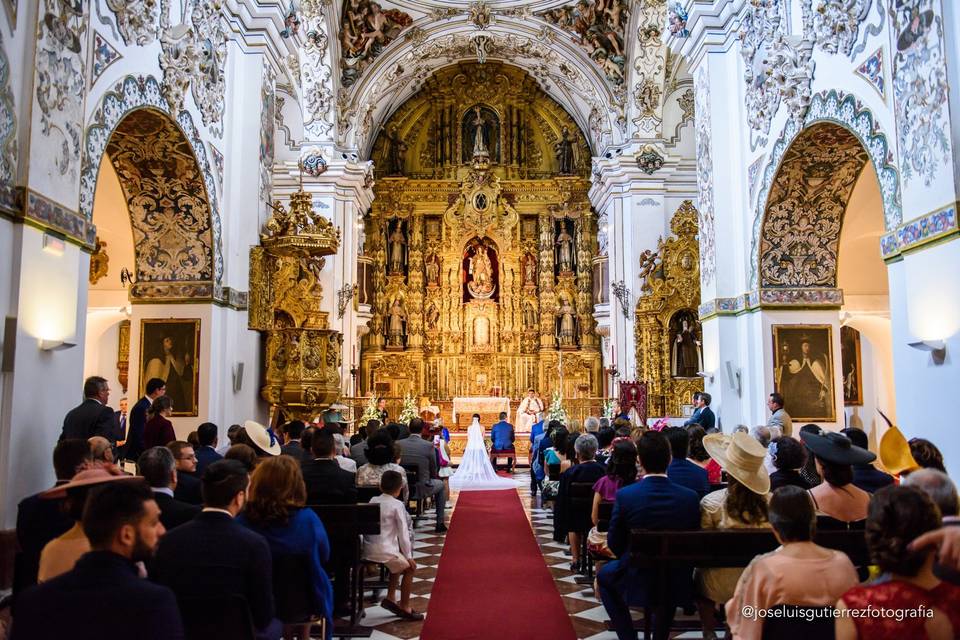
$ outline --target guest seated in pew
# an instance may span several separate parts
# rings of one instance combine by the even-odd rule
[[[871,495],[853,484],[853,465],[872,462],[876,455],[853,444],[848,437],[840,433],[830,432],[815,434],[801,429],[801,439],[815,458],[817,471],[824,481],[809,491],[819,514],[828,516],[842,522],[849,523],[865,519]]]
[[[702,442],[706,432],[701,425],[693,425],[686,428],[689,438],[689,446],[688,459],[695,464],[706,470],[709,484],[713,485],[722,483],[722,471],[718,463],[711,458],[704,448]]]
[[[609,420],[607,420],[607,425],[599,427],[597,433],[598,447],[598,451],[596,459],[601,464],[606,465],[610,458],[613,448],[613,443],[615,436],[615,431],[609,425]]]
[[[671,457],[669,443],[661,433],[647,430],[636,443],[644,476],[642,480],[624,488],[617,492],[608,534],[608,547],[619,558],[606,564],[598,573],[601,600],[612,622],[619,640],[636,640],[637,636],[630,613],[630,607],[653,607],[654,640],[664,640],[668,638],[676,607],[692,603],[692,569],[678,569],[670,575],[670,589],[665,593],[653,592],[656,576],[648,570],[632,567],[627,552],[631,529],[666,530],[698,530],[700,525],[699,496],[693,491],[671,481],[666,473]]]
[[[380,603],[381,607],[406,620],[423,620],[423,614],[413,611],[409,603],[414,576],[417,566],[412,554],[411,534],[405,504],[398,499],[402,491],[405,474],[389,469],[383,472],[380,477],[380,487],[382,494],[371,499],[371,504],[378,504],[380,508],[380,533],[376,535],[364,535],[363,560],[384,564],[390,572],[389,584],[386,598]],[[398,583],[400,588],[400,600],[395,599]]]
[[[234,521],[246,503],[249,478],[246,467],[236,460],[225,459],[213,463],[206,469],[202,481],[204,510],[191,521],[166,534],[158,547],[153,580],[172,589],[179,599],[234,595],[244,597],[249,607],[253,622],[258,631],[258,640],[279,640],[282,630],[282,624],[274,618],[274,602],[272,586],[272,560],[269,546],[265,538]]]
[[[706,449],[728,475],[728,486],[705,496],[700,503],[702,529],[766,528],[770,526],[768,519],[768,507],[770,480],[764,464],[766,449],[754,438],[743,433],[736,433],[731,436],[720,434],[707,435],[703,442]],[[732,597],[742,571],[738,568],[705,568],[696,570],[695,577],[698,595],[697,603],[703,628],[704,640],[716,639],[716,605],[722,605]]]
[[[708,493],[710,489],[707,470],[687,459],[690,440],[688,432],[684,428],[674,427],[669,427],[661,431],[670,443],[672,455],[672,460],[667,471],[668,477],[674,482],[692,490],[702,497]]]
[[[921,468],[931,468],[945,473],[946,471],[942,453],[933,443],[926,439],[920,438],[911,438],[908,442],[911,454],[913,458]]]
[[[178,474],[172,452],[167,447],[150,447],[141,454],[137,461],[137,465],[141,474],[153,491],[155,499],[161,511],[160,518],[166,530],[170,530],[191,520],[202,510],[200,506],[177,500],[174,496],[174,490],[178,481]]]
[[[804,479],[799,470],[806,464],[807,452],[803,444],[793,437],[787,436],[781,436],[770,443],[768,450],[775,469],[770,475],[772,491],[784,486],[796,486],[806,490],[813,487]]]
[[[331,583],[323,567],[330,557],[330,544],[325,528],[314,511],[305,507],[307,494],[299,462],[291,456],[283,455],[264,460],[254,471],[249,488],[250,497],[236,521],[266,539],[274,560],[280,555],[302,555],[308,558],[310,575],[319,608],[316,614],[326,618],[327,639],[332,638],[333,622],[333,592]]]
[[[109,638],[121,633],[142,640],[166,640],[184,638],[181,618],[174,595],[170,590],[141,578],[136,564],[151,557],[164,530],[159,518],[160,511],[149,488],[140,480],[125,482],[111,482],[92,491],[84,511],[82,528],[92,550],[82,556],[71,571],[22,593],[18,598],[10,640],[44,640]]]
[[[358,468],[367,463],[365,452],[368,446],[368,440],[382,428],[381,423],[377,420],[369,420],[365,428],[366,433],[364,439],[356,442],[351,441],[350,457],[356,462]]]
[[[929,495],[914,487],[889,486],[878,491],[870,503],[865,536],[872,560],[886,575],[871,584],[852,587],[836,603],[838,609],[865,609],[869,606],[903,610],[924,608],[933,610],[933,616],[920,615],[903,617],[843,616],[836,618],[836,640],[868,639],[873,640],[901,640],[907,638],[956,638],[960,632],[960,587],[940,580],[934,575],[935,552],[927,548],[911,551],[908,547],[909,543],[924,533],[938,529],[941,525],[940,513]]]
[[[951,526],[960,528],[960,500],[955,486],[951,479],[944,473],[931,468],[915,471],[904,477],[902,481],[902,486],[913,486],[925,491],[939,508],[944,526]],[[937,577],[956,585],[960,585],[960,571],[954,570],[939,563],[934,566],[934,572]]]
[[[368,436],[367,426],[362,425],[358,428],[357,432],[350,436],[349,444],[351,448],[355,445],[359,443],[365,442]]]
[[[637,448],[630,439],[618,441],[614,446],[607,465],[605,475],[596,481],[593,486],[594,494],[591,517],[593,525],[588,537],[588,550],[594,553],[608,557],[614,557],[607,544],[607,532],[600,532],[597,528],[599,521],[599,511],[601,502],[614,502],[617,491],[636,482],[637,478]]]
[[[593,434],[586,433],[578,436],[574,444],[577,463],[561,474],[558,489],[557,499],[554,505],[554,540],[558,542],[569,541],[571,554],[571,571],[578,571],[580,567],[580,549],[582,532],[590,531],[589,512],[576,513],[573,507],[570,488],[572,483],[595,483],[605,474],[606,468],[596,461],[597,441]]]
[[[236,460],[242,464],[249,474],[253,472],[259,460],[255,450],[250,446],[241,443],[233,445],[225,452],[224,459]]]
[[[346,455],[349,453],[349,447],[344,435],[340,432],[338,426],[329,425],[327,428],[333,429],[333,434],[336,444],[336,454],[335,459],[341,468],[351,473],[356,473],[357,467],[356,461]]]
[[[395,443],[386,428],[380,428],[367,441],[364,453],[365,458],[368,462],[358,468],[356,478],[356,486],[378,487],[383,473],[387,471],[397,471],[402,477],[402,484],[401,499],[405,505],[409,499],[409,492],[405,470],[398,463],[402,453],[399,449],[394,447]]]
[[[336,440],[331,428],[327,427],[316,430],[311,441],[313,460],[302,463],[301,467],[306,489],[306,502],[311,505],[328,504],[355,504],[357,500],[356,475],[341,468],[336,459]]]
[[[895,483],[893,476],[878,469],[871,463],[861,463],[853,465],[853,484],[859,488],[871,494],[882,488]],[[869,449],[867,434],[861,429],[855,428],[848,428],[840,431],[849,438],[854,445],[865,450]]]
[[[756,556],[742,573],[733,595],[726,603],[726,619],[733,637],[742,640],[760,640],[762,636],[763,619],[756,616],[747,617],[743,615],[744,607],[753,607],[755,611],[783,605],[818,607],[830,606],[838,596],[858,583],[857,573],[849,558],[842,552],[821,547],[813,542],[816,524],[814,504],[805,489],[789,485],[775,491],[770,501],[768,512],[769,521],[777,540],[782,546],[775,551]]]
[[[545,449],[543,455],[545,471],[549,471],[550,465],[558,465],[561,474],[572,466],[573,462],[572,457],[568,457],[570,434],[566,428],[561,425],[550,434],[551,446]],[[559,487],[559,479],[551,480],[548,475],[543,482],[542,491],[543,500],[551,500],[556,498]]]
[[[806,461],[800,469],[800,474],[805,481],[809,484],[811,488],[817,486],[823,482],[822,477],[817,469],[815,457],[808,449],[808,453]],[[798,436],[802,441],[803,433],[810,433],[818,435],[824,432],[820,427],[814,424],[806,424],[801,427]]]

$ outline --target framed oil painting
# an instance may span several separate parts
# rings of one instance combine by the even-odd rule
[[[139,378],[140,396],[144,395],[146,382],[152,378],[160,378],[166,382],[166,396],[172,400],[173,416],[189,417],[198,415],[199,377],[198,357],[200,345],[200,319],[143,319],[141,323],[140,344],[140,374]]]
[[[857,329],[847,326],[842,326],[840,330],[841,358],[844,406],[863,406],[861,351],[861,338],[860,333]]]
[[[836,420],[836,410],[834,396],[832,338],[832,325],[774,325],[772,329],[774,361],[774,389],[784,396],[784,408],[794,421],[807,422],[832,422]]]

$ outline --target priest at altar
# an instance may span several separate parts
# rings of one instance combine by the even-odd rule
[[[530,388],[517,409],[517,431],[522,432],[530,432],[534,423],[538,421],[538,414],[542,413],[544,409],[543,403],[533,388]]]

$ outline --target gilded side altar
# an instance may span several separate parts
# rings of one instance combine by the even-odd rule
[[[395,112],[375,144],[372,156],[378,169],[373,208],[365,223],[364,259],[369,264],[370,333],[364,336],[360,367],[360,391],[399,397],[409,392],[439,401],[470,395],[500,395],[516,398],[531,386],[545,393],[562,387],[565,398],[600,396],[602,385],[601,362],[593,312],[593,257],[596,253],[597,221],[587,198],[590,151],[574,121],[522,71],[502,64],[463,64],[443,70],[428,80],[424,88]]]

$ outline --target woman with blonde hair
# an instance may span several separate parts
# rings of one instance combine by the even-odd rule
[[[322,565],[329,560],[330,552],[329,540],[323,524],[313,510],[305,507],[306,490],[299,462],[287,455],[262,459],[253,472],[244,511],[237,518],[238,522],[266,538],[274,560],[283,555],[307,556],[316,600],[316,614],[326,618],[327,639],[332,637],[333,622],[332,618],[333,604],[332,585]]]

